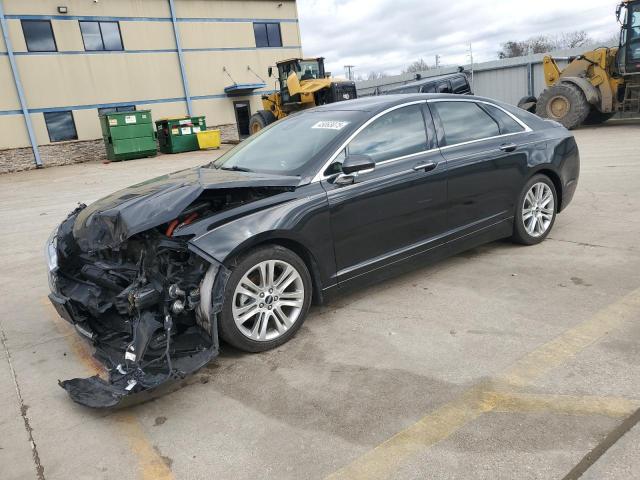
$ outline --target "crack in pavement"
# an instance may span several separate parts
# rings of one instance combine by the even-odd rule
[[[15,387],[17,397],[21,413],[31,446],[33,460],[36,472],[36,478],[39,480],[45,480],[44,468],[41,462],[35,441],[34,442],[33,431],[28,416],[27,417],[28,406],[24,403],[17,377],[12,361],[12,357],[7,345],[7,339],[4,330],[0,323],[0,339],[3,346],[13,382]]]

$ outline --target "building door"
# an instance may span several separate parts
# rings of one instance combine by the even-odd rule
[[[250,135],[249,124],[250,117],[251,115],[250,110],[250,106],[248,101],[234,101],[234,107],[239,138],[242,139],[246,138]]]

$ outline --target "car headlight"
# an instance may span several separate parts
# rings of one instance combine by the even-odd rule
[[[58,226],[52,232],[47,241],[45,245],[45,256],[47,263],[48,269],[48,273],[49,285],[52,291],[56,291],[56,285],[55,275],[54,275],[58,268],[57,238],[58,234]]]

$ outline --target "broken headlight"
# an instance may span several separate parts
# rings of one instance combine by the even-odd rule
[[[45,257],[47,262],[49,286],[52,292],[56,292],[56,282],[55,273],[58,267],[57,240],[59,225],[52,232],[45,245]]]

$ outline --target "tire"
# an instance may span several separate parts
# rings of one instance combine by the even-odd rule
[[[260,352],[272,349],[290,340],[305,321],[312,299],[312,281],[307,267],[300,257],[290,250],[278,245],[270,245],[255,249],[237,258],[232,267],[232,271],[226,287],[220,325],[221,337],[228,343],[241,350],[248,352]],[[273,268],[273,281],[269,282],[268,276],[269,268]],[[285,288],[279,291],[278,280]],[[292,274],[287,267],[294,269]],[[260,270],[262,265],[266,270]]]
[[[616,112],[611,112],[605,113],[601,112],[594,108],[593,107],[587,117],[583,123],[585,125],[598,125],[603,123],[610,119]]]
[[[528,180],[518,198],[514,221],[514,232],[511,239],[517,243],[528,245],[533,245],[542,242],[548,235],[552,229],[557,215],[558,205],[558,198],[555,186],[549,177],[538,173]],[[541,190],[543,200],[535,199],[535,193]],[[551,199],[547,204],[543,203],[547,192],[550,193]],[[528,195],[531,191],[534,195],[535,204],[532,204],[531,199]],[[529,209],[533,210],[533,215],[527,216]],[[537,216],[534,223],[532,217]],[[537,190],[533,187],[538,187],[540,190]],[[533,231],[530,229],[533,225]]]
[[[272,112],[265,110],[260,110],[251,116],[249,123],[249,129],[251,136],[264,128],[270,124],[276,121],[276,117]]]
[[[525,96],[520,99],[517,104],[518,107],[531,113],[535,113],[536,108],[537,100],[535,96]]]
[[[572,129],[583,124],[591,109],[590,103],[589,105],[584,94],[576,85],[569,83],[559,83],[543,91],[538,100],[536,107],[536,114],[541,117],[557,121],[567,128]]]

